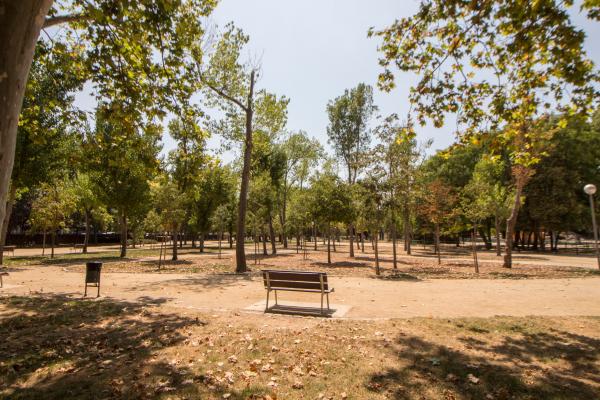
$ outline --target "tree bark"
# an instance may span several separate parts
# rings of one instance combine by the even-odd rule
[[[374,249],[375,259],[376,275],[380,275],[380,265],[379,261],[378,244],[378,236],[380,236],[376,233],[373,237]]]
[[[267,236],[263,229],[262,237],[263,251],[263,255],[266,256],[268,255],[267,246]]]
[[[327,241],[327,250],[328,260],[328,264],[331,264],[331,249],[330,251],[331,244],[330,246],[331,240],[331,230],[329,226],[328,230]]]
[[[44,230],[43,233],[42,254],[43,257],[45,255],[46,239],[46,230]]]
[[[277,252],[276,245],[276,240],[275,233],[273,225],[272,217],[269,214],[269,230],[271,245],[272,249],[272,253],[274,256]]]
[[[86,254],[88,253],[88,249],[90,230],[90,212],[87,208],[84,212],[85,220],[85,234],[83,246],[83,253]]]
[[[53,230],[51,236],[51,259],[54,258],[55,252],[56,233],[56,230]]]
[[[395,222],[394,213],[392,211],[392,233],[391,231],[392,236],[392,240],[393,260],[393,269],[397,269],[397,237],[396,226]]]
[[[172,261],[177,261],[178,259],[178,234],[176,229],[174,229],[172,233],[172,239],[173,243],[172,248]]]
[[[6,206],[6,210],[4,218],[2,225],[0,229],[0,265],[3,265],[3,257],[4,247],[6,240],[14,203],[16,196],[16,189],[12,184],[9,193],[9,197]]]
[[[200,253],[204,253],[205,236],[203,232],[202,234],[201,232],[199,242],[199,251]]]
[[[313,228],[314,246],[314,250],[317,251],[317,245],[318,247],[317,240],[317,234],[316,225],[313,221]]]
[[[245,251],[245,225],[247,206],[247,201],[250,177],[251,157],[252,151],[253,121],[253,101],[255,77],[255,71],[253,70],[250,75],[250,84],[245,112],[246,116],[244,154],[238,213],[236,244],[236,273],[243,273],[247,271]]]
[[[355,257],[353,243],[354,245],[354,226],[353,224],[349,224],[348,228],[349,236],[349,242],[350,246],[349,247],[349,255],[352,259],[353,258]]]
[[[472,233],[472,247],[474,263],[475,271],[477,273],[479,273],[479,269],[476,244],[477,224],[478,223],[474,223]]]
[[[521,203],[521,194],[529,175],[529,171],[524,168],[515,172],[516,177],[515,194],[513,205],[510,216],[507,220],[504,263],[503,268],[512,268],[512,258],[513,236]]]
[[[440,244],[440,233],[439,224],[436,223],[435,226],[435,250],[437,254],[438,262],[438,264],[441,264]]]
[[[500,234],[501,236],[500,227],[500,218],[497,216],[495,216],[495,220],[496,238],[496,254],[497,256],[501,256],[501,243]]]
[[[122,211],[121,224],[121,246],[120,257],[122,258],[126,257],[127,251],[127,234],[128,236],[127,220],[126,213]]]
[[[33,59],[36,43],[48,12],[53,2],[52,0],[0,0],[0,222],[5,220],[8,192],[14,163],[17,129],[29,72]]]

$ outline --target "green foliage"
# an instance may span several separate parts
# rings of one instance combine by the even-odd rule
[[[327,128],[327,133],[329,137],[329,142],[333,147],[336,155],[342,159],[347,169],[349,183],[355,183],[360,168],[364,166],[364,156],[369,147],[371,135],[369,127],[369,120],[377,109],[373,101],[373,90],[371,86],[361,83],[355,88],[348,90],[342,95],[329,102],[327,106],[327,111],[329,119],[329,124]]]
[[[75,211],[77,200],[70,182],[63,180],[59,180],[51,183],[42,183],[36,191],[36,196],[32,204],[31,214],[29,220],[32,230],[36,232],[53,232],[66,227],[70,216]]]
[[[345,184],[335,175],[328,173],[324,173],[312,179],[310,191],[310,202],[314,220],[325,226],[337,223],[350,223],[354,217],[354,210],[351,205],[352,201],[350,195],[349,185]]]

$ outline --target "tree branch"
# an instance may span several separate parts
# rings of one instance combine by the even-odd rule
[[[85,14],[70,14],[68,15],[59,15],[52,17],[46,18],[44,23],[43,28],[47,28],[56,25],[84,20],[91,18]]]
[[[200,74],[200,79],[202,83],[209,87],[209,88],[220,96],[231,102],[235,103],[237,105],[243,110],[247,113],[247,108],[242,102],[235,98],[227,94],[222,90],[216,87],[209,82],[201,75]]]

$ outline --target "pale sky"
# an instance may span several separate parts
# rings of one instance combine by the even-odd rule
[[[418,7],[418,0],[222,0],[210,19],[221,27],[232,21],[249,35],[248,55],[262,60],[262,76],[259,87],[291,99],[288,110],[288,129],[295,131],[301,129],[306,131],[326,146],[327,140],[326,130],[327,122],[326,103],[362,81],[375,87],[375,102],[379,107],[381,116],[396,113],[401,117],[405,116],[408,109],[407,95],[410,85],[416,83],[416,78],[408,74],[397,74],[397,86],[391,94],[378,91],[375,85],[380,68],[378,64],[377,38],[366,38],[369,27],[381,28],[389,25],[397,18],[412,15]],[[578,5],[572,8],[574,22],[585,29],[587,36],[586,49],[590,58],[600,65],[600,43],[589,38],[600,38],[600,23],[589,21],[578,14]],[[418,140],[434,139],[432,151],[446,147],[454,141],[452,119],[440,130],[432,127],[418,128]],[[173,148],[175,143],[167,136],[164,141],[165,151]],[[81,96],[79,101],[89,109],[89,100]],[[212,147],[218,146],[219,138],[214,138],[209,142]],[[232,156],[224,155],[227,162]]]

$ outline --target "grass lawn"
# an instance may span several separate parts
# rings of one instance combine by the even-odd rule
[[[487,319],[405,319],[378,321],[353,321],[238,313],[201,314],[179,309],[146,307],[140,304],[100,300],[79,300],[58,296],[13,297],[0,298],[0,398],[10,399],[117,398],[204,399],[386,399],[600,399],[600,318],[583,317],[531,318],[498,317]]]

